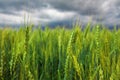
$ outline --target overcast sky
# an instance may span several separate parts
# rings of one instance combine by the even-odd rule
[[[112,25],[117,24],[115,25],[120,24],[120,0],[0,0],[0,24],[20,24],[24,23],[25,20],[30,21],[35,24],[46,24],[54,22],[69,21],[74,21],[78,19],[79,19],[82,24],[83,24],[87,23],[91,21],[93,23],[99,23]]]

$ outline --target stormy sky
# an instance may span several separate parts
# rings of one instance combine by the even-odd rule
[[[0,0],[0,25],[9,25],[22,24],[27,21],[37,25],[40,24],[47,24],[55,22],[73,22],[79,19],[79,21],[83,24],[85,24],[91,21],[93,24],[100,23],[110,25],[115,25],[113,24],[119,25],[120,23],[120,0]]]

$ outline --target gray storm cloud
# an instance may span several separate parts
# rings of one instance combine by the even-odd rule
[[[29,16],[31,16],[33,23],[34,23],[38,24],[39,22],[44,24],[47,23],[54,21],[58,21],[71,20],[76,18],[80,18],[80,21],[84,23],[85,23],[89,22],[90,18],[93,22],[97,23],[110,24],[119,24],[120,18],[120,0],[0,0],[0,24],[9,23],[14,24],[14,22],[19,23],[24,22],[23,19],[23,18],[25,14],[29,14]],[[16,20],[17,18],[17,22]]]

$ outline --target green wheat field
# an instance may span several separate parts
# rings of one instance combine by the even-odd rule
[[[101,27],[100,25],[97,25],[91,28],[90,24],[86,25],[85,29],[81,29],[79,25],[75,25],[72,29],[68,29],[57,27],[53,29],[46,27],[44,30],[40,28],[37,28],[33,29],[31,25],[17,29],[17,30],[9,28],[0,29],[0,80],[120,80],[120,29],[115,28],[111,30],[105,27]]]

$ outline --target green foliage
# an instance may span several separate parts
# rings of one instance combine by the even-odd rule
[[[89,23],[83,31],[78,24],[72,29],[67,29],[56,27],[58,28],[52,29],[48,27],[43,30],[41,28],[33,29],[31,25],[24,28],[21,28],[17,30],[7,28],[3,29],[0,29],[0,80],[120,80],[120,39],[119,34],[120,36],[120,30],[116,30],[116,28],[113,29],[115,30],[110,30],[106,28],[102,28],[98,25],[92,28],[90,24]]]

